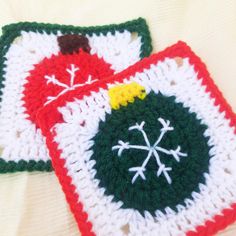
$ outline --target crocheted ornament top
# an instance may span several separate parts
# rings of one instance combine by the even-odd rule
[[[0,160],[0,173],[28,170],[37,170],[48,171],[52,170],[51,163],[41,133],[36,123],[35,116],[38,109],[48,103],[67,92],[118,72],[133,64],[138,61],[143,57],[149,55],[151,51],[150,36],[148,28],[144,19],[141,18],[117,25],[113,25],[93,27],[79,27],[32,23],[22,23],[14,24],[3,27],[3,34],[0,40],[0,50],[1,58],[0,62],[1,90],[0,124],[0,145],[3,149]]]
[[[108,78],[63,94],[40,110],[36,118],[45,138],[55,170],[82,235],[96,235],[107,236],[111,235],[174,236],[213,235],[236,219],[236,117],[209,75],[205,66],[184,42],[180,42],[163,51],[139,62],[122,72]]]

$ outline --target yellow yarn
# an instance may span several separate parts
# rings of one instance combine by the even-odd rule
[[[110,103],[112,108],[117,110],[118,108],[119,110],[120,106],[127,106],[129,102],[130,103],[133,103],[135,99],[135,98],[139,98],[143,100],[146,96],[146,92],[144,87],[135,82],[131,82],[133,83],[127,84],[118,85],[110,89],[109,88],[108,94],[110,98]]]

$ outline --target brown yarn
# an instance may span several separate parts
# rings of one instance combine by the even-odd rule
[[[63,54],[69,54],[78,53],[80,49],[82,49],[86,52],[89,53],[91,48],[90,49],[88,38],[84,37],[86,36],[71,34],[65,34],[67,35],[60,36],[57,38],[60,49],[60,50],[62,53]]]

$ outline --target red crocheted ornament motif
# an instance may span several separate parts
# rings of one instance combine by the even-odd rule
[[[89,84],[106,77],[111,75],[115,72],[110,68],[111,65],[107,63],[96,55],[91,55],[81,50],[80,52],[75,54],[69,54],[63,55],[61,52],[57,55],[53,55],[49,58],[45,58],[38,64],[34,68],[26,79],[27,81],[24,87],[23,96],[24,105],[26,109],[26,113],[30,116],[28,118],[35,123],[36,121],[36,116],[38,109],[49,103],[67,92],[83,86]]]

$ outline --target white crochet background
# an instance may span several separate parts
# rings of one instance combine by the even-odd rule
[[[146,92],[154,91],[156,93],[160,92],[166,96],[177,96],[176,102],[181,102],[193,112],[197,113],[197,117],[208,127],[204,135],[210,137],[209,144],[213,146],[210,150],[211,159],[210,160],[209,173],[205,173],[206,185],[200,184],[200,193],[192,193],[192,200],[185,198],[185,205],[177,205],[178,213],[167,207],[164,214],[160,211],[156,211],[156,217],[146,212],[145,217],[141,216],[136,210],[130,209],[122,209],[122,202],[112,202],[113,196],[105,196],[103,188],[98,187],[99,180],[95,179],[96,170],[94,169],[95,161],[90,159],[93,153],[90,149],[93,145],[92,139],[98,131],[98,126],[100,121],[105,121],[105,115],[111,113],[111,108],[109,102],[108,91],[103,89],[82,100],[77,100],[67,103],[65,106],[58,108],[64,119],[64,123],[56,124],[53,129],[56,133],[55,140],[58,144],[59,149],[62,150],[61,158],[65,158],[69,176],[71,176],[73,185],[76,186],[76,190],[93,225],[93,229],[96,234],[105,236],[114,235],[127,235],[123,230],[128,224],[129,228],[129,236],[178,236],[193,229],[207,220],[211,220],[215,215],[220,213],[224,208],[229,208],[231,204],[235,202],[236,194],[236,171],[234,167],[236,166],[236,139],[233,128],[229,126],[229,120],[224,118],[224,113],[219,113],[219,107],[214,105],[214,99],[211,98],[209,92],[205,92],[205,86],[202,86],[192,65],[190,65],[187,58],[183,58],[183,63],[180,67],[174,59],[167,59],[152,66],[140,73],[137,73],[129,78],[126,78],[125,83],[134,81],[145,87]],[[84,126],[79,126],[78,123],[84,123]],[[115,86],[110,83],[109,87]]]
[[[44,0],[38,1],[26,0],[22,1],[16,0],[0,0],[0,7],[1,11],[0,18],[1,26],[19,21],[33,21],[80,25],[88,26],[93,25],[109,24],[113,22],[120,22],[141,16],[146,18],[151,28],[154,48],[154,52],[160,51],[180,39],[186,41],[205,62],[215,81],[232,107],[236,112],[236,73],[235,66],[236,44],[236,17],[235,13],[236,1],[232,0],[219,1],[211,0],[202,0],[196,1],[186,0],[174,1],[152,0],[148,1],[126,0],[117,1],[103,0],[78,0],[74,1],[62,0]],[[60,186],[54,172],[45,173],[39,172],[28,173],[23,172],[12,175],[2,175],[0,179],[0,220],[1,236],[40,236],[44,235],[51,236],[80,236],[74,218],[69,209]],[[236,223],[217,235],[226,236],[236,236]]]
[[[23,96],[24,86],[27,82],[26,78],[29,74],[29,71],[33,69],[35,64],[39,63],[44,58],[49,57],[53,54],[57,55],[59,51],[57,36],[62,34],[58,31],[58,35],[43,33],[28,32],[22,31],[20,36],[16,38],[10,47],[6,55],[5,68],[4,83],[2,99],[0,111],[0,145],[3,149],[1,157],[7,161],[12,160],[16,161],[23,160],[41,160],[45,161],[49,160],[46,147],[40,130],[29,120],[22,100]],[[123,33],[116,31],[113,36],[111,33],[88,36],[92,54],[96,54],[112,65],[111,68],[118,72],[140,60],[141,46],[141,36],[135,36],[130,32],[126,30]]]

